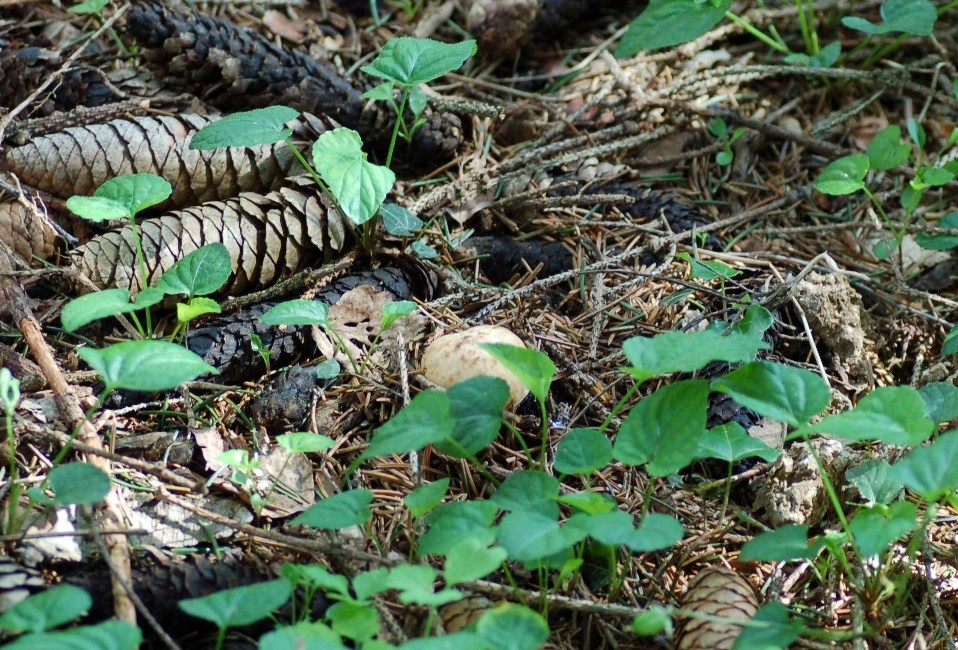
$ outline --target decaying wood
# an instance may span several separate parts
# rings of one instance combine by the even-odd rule
[[[613,10],[621,7],[640,4],[632,0],[610,0],[600,3],[589,0],[473,0],[469,10],[467,25],[468,30],[478,41],[482,53],[503,57],[513,56],[523,44],[531,40],[542,41],[549,39],[561,32],[571,28],[584,18],[594,14],[599,10]]]
[[[192,331],[188,338],[188,347],[220,371],[218,381],[233,382],[263,374],[265,367],[263,360],[250,344],[250,336],[254,334],[260,337],[263,349],[269,352],[271,366],[280,367],[315,355],[316,345],[311,334],[311,328],[289,326],[282,328],[264,325],[258,319],[276,303],[261,304],[219,319],[207,326]],[[390,293],[398,300],[410,299],[414,296],[429,300],[435,288],[435,279],[423,270],[411,266],[407,268],[385,268],[357,273],[337,279],[317,294],[314,299],[331,304],[353,288],[364,284]]]
[[[168,8],[163,3],[146,0],[133,5],[126,28],[142,47],[145,60],[161,75],[223,111],[235,111],[280,104],[331,118],[341,125],[358,130],[367,144],[381,150],[388,144],[394,117],[390,108],[382,102],[366,102],[361,92],[330,65],[316,60],[299,51],[283,49],[259,34],[199,12],[181,13]],[[412,161],[435,164],[452,158],[463,138],[460,120],[455,115],[440,115],[427,109],[422,116],[428,121],[416,132],[408,153]]]
[[[20,203],[14,201],[0,202],[0,240],[8,245],[21,258],[28,261],[33,257],[44,259],[50,258],[55,252],[57,234],[50,223],[38,212],[29,209]]]
[[[343,249],[347,238],[347,223],[341,213],[332,206],[310,179],[298,177],[287,180],[289,185],[267,194],[245,193],[225,201],[214,201],[142,221],[139,225],[150,286],[154,284],[164,272],[185,255],[209,243],[220,242],[226,246],[232,257],[233,273],[221,292],[232,295],[261,288]],[[128,226],[96,237],[72,252],[71,265],[101,287],[139,288],[133,226]]]
[[[41,83],[62,67],[63,61],[60,53],[40,46],[29,44],[20,45],[0,39],[0,106],[11,109],[30,96]],[[105,81],[101,72],[89,66],[76,66],[64,72],[62,82],[31,110],[33,115],[48,115],[55,111],[67,111],[79,106],[95,107],[116,101],[120,99]]]
[[[60,132],[32,139],[29,143],[9,150],[6,155],[6,166],[26,184],[60,198],[90,194],[104,182],[121,175],[136,173],[152,173],[161,176],[171,183],[174,192],[162,208],[184,207],[211,200],[231,198],[244,191],[269,191],[277,188],[297,162],[285,143],[246,148],[232,147],[208,151],[190,150],[188,146],[192,135],[211,121],[208,117],[185,114],[180,116],[150,116],[113,120],[107,123],[67,128]]]

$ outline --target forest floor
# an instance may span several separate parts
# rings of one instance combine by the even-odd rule
[[[203,377],[167,395],[124,393],[98,407],[102,382],[76,351],[132,338],[114,319],[67,333],[59,315],[78,284],[59,280],[55,269],[79,264],[69,248],[85,245],[103,229],[69,216],[64,200],[91,192],[114,168],[106,135],[90,126],[83,161],[45,137],[118,118],[212,115],[287,103],[302,111],[322,106],[293,69],[284,87],[249,81],[250,66],[266,74],[284,64],[234,50],[220,57],[231,35],[160,34],[140,3],[107,3],[98,13],[70,13],[58,3],[0,2],[0,144],[3,146],[3,198],[14,207],[0,215],[0,364],[12,370],[23,399],[11,412],[16,454],[4,453],[4,542],[6,555],[41,589],[74,583],[95,594],[92,618],[112,616],[110,588],[126,576],[181,647],[213,647],[209,629],[175,609],[175,602],[275,577],[281,563],[319,563],[352,580],[360,573],[413,559],[421,543],[443,551],[423,555],[423,563],[448,571],[452,546],[427,512],[439,502],[499,504],[479,524],[459,512],[444,535],[479,540],[465,563],[499,560],[457,587],[466,598],[449,606],[393,587],[355,606],[370,606],[381,645],[363,636],[360,623],[327,620],[348,647],[388,648],[480,621],[480,637],[449,637],[492,648],[732,648],[721,620],[703,641],[696,630],[710,622],[689,614],[753,613],[758,604],[779,603],[784,609],[763,609],[769,647],[955,648],[958,637],[957,476],[930,468],[927,491],[889,468],[958,419],[958,213],[954,167],[958,123],[958,22],[948,6],[928,36],[899,30],[869,36],[840,20],[848,16],[891,22],[889,4],[918,15],[924,2],[748,3],[732,6],[753,28],[805,53],[799,15],[814,16],[817,44],[841,43],[840,59],[787,57],[729,19],[689,42],[617,59],[616,47],[644,3],[475,1],[384,2],[372,16],[367,2],[193,2],[193,11],[249,30],[279,49],[319,61],[345,85],[363,91],[382,81],[361,71],[395,37],[412,36],[456,43],[477,38],[479,51],[457,70],[430,82],[423,137],[410,147],[399,141],[390,200],[426,222],[410,236],[386,236],[372,259],[362,252],[332,251],[332,226],[313,272],[286,293],[268,287],[264,259],[295,269],[295,247],[258,250],[266,235],[232,247],[234,269],[257,259],[248,288],[223,301],[224,319],[258,299],[340,296],[371,268],[398,269],[376,287],[387,294],[351,294],[331,317],[333,336],[316,327],[256,372],[264,357],[245,347],[205,357],[241,367],[232,378]],[[639,388],[624,343],[669,332],[753,332],[766,343],[758,358],[817,376],[831,392],[825,417],[855,409],[870,394],[883,404],[839,437],[816,435],[811,443],[790,436],[800,426],[770,415],[769,400],[739,404],[714,384],[698,427],[721,428],[735,422],[762,450],[728,458],[691,451],[685,463],[637,462],[615,437],[670,385],[718,380],[747,360],[722,350],[670,349],[674,370],[654,373]],[[530,396],[504,414],[497,437],[471,454],[415,443],[400,452],[360,456],[396,420],[418,441],[425,426],[396,416],[434,385],[421,371],[424,348],[441,335],[497,324],[556,366],[542,403]],[[114,479],[97,518],[43,501],[57,491],[46,476],[66,459],[86,458]],[[328,91],[323,131],[336,122],[356,129],[381,166],[392,123],[356,96]],[[572,528],[575,495],[606,494],[640,526],[618,541],[598,530],[557,542]],[[331,496],[373,495],[361,525],[301,526],[290,522]],[[562,440],[581,428],[615,440],[615,455],[588,448],[577,456],[589,471],[559,471],[570,465]],[[501,640],[480,617],[502,602],[524,603],[536,618],[501,619],[516,627],[516,641]],[[801,531],[794,554],[742,548],[768,530]],[[639,636],[632,620],[655,605],[670,613],[677,631]],[[382,300],[409,299],[416,309],[378,342]],[[20,213],[31,196],[71,238],[47,236]],[[277,435],[301,431],[330,437],[328,449],[298,451],[277,444]],[[142,134],[158,175],[169,150],[188,136]],[[714,594],[683,595],[706,568],[729,569]],[[683,531],[680,539],[657,545],[650,514],[668,515]],[[555,528],[536,529],[508,499],[556,513]],[[134,262],[99,247],[83,270]],[[663,420],[680,430],[699,420],[667,401]],[[164,305],[155,306],[156,331],[170,333],[177,317]],[[882,430],[931,420],[923,438]],[[780,403],[793,404],[808,386],[783,385]],[[233,641],[254,645],[264,628],[243,627]],[[341,372],[317,378],[324,355],[340,362]],[[199,329],[218,337],[226,321],[200,320]],[[485,255],[467,237],[491,236]],[[306,362],[307,380],[282,366]],[[516,474],[512,496],[492,497]],[[414,491],[425,501],[422,514],[405,498]],[[138,617],[152,648],[164,646]],[[928,412],[908,410],[920,394]],[[695,368],[682,365],[685,356],[701,357]]]

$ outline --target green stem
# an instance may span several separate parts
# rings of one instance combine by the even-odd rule
[[[131,214],[130,219],[131,228],[133,233],[135,249],[140,275],[140,292],[148,287],[148,275],[144,252],[142,246],[141,233],[136,223],[135,217]],[[151,310],[145,308],[146,324],[146,336],[152,336]]]
[[[642,381],[636,381],[622,397],[617,402],[601,424],[599,428],[600,432],[606,433],[605,432],[611,424],[612,421],[616,416],[624,407],[641,385]]]
[[[546,406],[543,401],[540,401],[541,431],[541,443],[539,465],[539,469],[544,471],[546,464],[546,450],[548,445],[550,428]]]
[[[391,163],[400,126],[400,122],[404,119],[404,110],[409,96],[410,88],[404,85],[401,92],[401,101],[398,109],[394,126],[391,136],[390,143],[385,164],[386,167],[391,167]]]
[[[528,446],[525,442],[520,433],[510,422],[506,422],[506,427],[511,431],[518,442],[523,449],[527,457],[530,467],[535,464],[534,458]]]
[[[776,41],[737,15],[730,11],[726,11],[725,17],[732,22],[738,25],[750,34],[770,47],[783,54],[791,54],[789,48],[784,44]]]
[[[889,43],[882,47],[876,48],[866,59],[862,64],[862,69],[867,69],[873,66],[878,61],[883,58],[896,49],[904,42],[909,35],[903,33]]]

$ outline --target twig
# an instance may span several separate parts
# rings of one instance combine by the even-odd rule
[[[87,420],[75,394],[65,380],[45,340],[40,326],[33,315],[22,287],[14,278],[0,277],[0,292],[4,295],[7,305],[36,360],[54,393],[58,408],[71,427],[77,432],[79,441],[92,448],[102,449],[101,440],[92,424]],[[131,571],[129,541],[124,535],[109,536],[105,542],[110,557],[117,570],[115,574],[111,571],[115,616],[119,619],[136,624],[136,610],[121,581],[131,582]],[[99,527],[106,530],[120,529],[125,527],[118,486],[113,485],[99,510]],[[100,456],[91,455],[90,464],[110,474],[110,463]],[[0,249],[0,271],[12,271],[12,264],[7,254]]]

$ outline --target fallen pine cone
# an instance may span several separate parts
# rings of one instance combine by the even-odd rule
[[[755,615],[758,609],[757,598],[751,585],[736,571],[723,567],[713,567],[699,572],[692,580],[682,600],[682,608],[687,611],[714,617],[747,621]],[[731,649],[743,628],[741,624],[728,620],[721,621],[697,619],[687,615],[680,624],[675,637],[675,650],[722,650]]]

